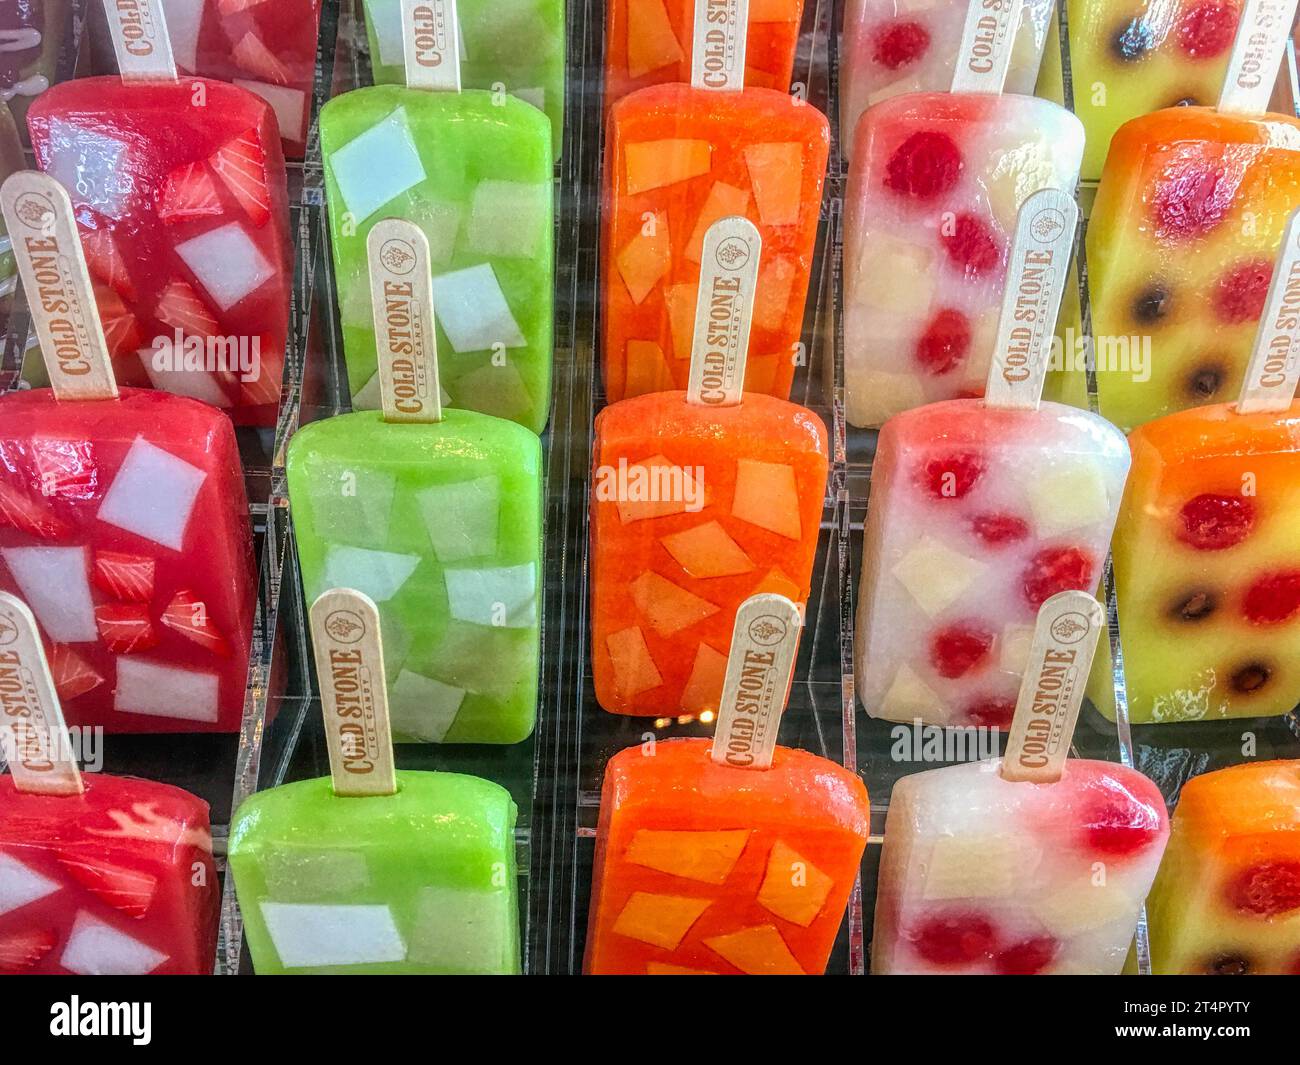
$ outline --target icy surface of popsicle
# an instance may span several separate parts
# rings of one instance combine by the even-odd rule
[[[234,431],[222,412],[191,400],[145,390],[123,389],[120,400],[58,402],[48,389],[7,392],[0,400],[0,587],[26,601],[40,624],[51,668],[68,723],[119,732],[238,732],[244,703],[255,593],[249,516]]]
[[[897,95],[914,92],[943,92],[949,90],[967,12],[966,3],[943,0],[849,0],[846,6],[840,54],[840,126],[843,157],[851,158],[853,132],[862,113],[869,107]],[[1034,91],[1054,6],[1052,0],[1026,0],[1005,84],[1005,92],[1029,95]]]
[[[1197,776],[1183,786],[1174,817],[1168,850],[1150,895],[1148,909],[1152,970],[1157,974],[1247,975],[1252,974],[1300,975],[1300,760],[1246,764]]]
[[[681,392],[642,396],[611,405],[597,416],[591,546],[593,670],[597,700],[606,710],[651,716],[717,708],[737,608],[757,592],[777,592],[800,604],[808,598],[828,469],[826,429],[819,418],[808,409],[763,395],[746,395],[740,406],[718,408],[692,405]]]
[[[893,417],[882,428],[873,465],[855,636],[858,696],[870,716],[905,722],[1006,727],[1011,722],[1039,607],[1052,595],[1070,589],[1091,591],[1098,585],[1130,462],[1124,435],[1098,416],[1056,403],[1044,403],[1038,411],[993,410],[978,400],[956,400],[925,406]]]
[[[54,87],[31,106],[28,121],[38,164],[66,187],[73,202],[118,383],[169,390],[227,410],[238,424],[273,425],[276,417],[285,363],[291,279],[286,175],[273,112],[263,100],[236,86],[205,80],[127,84],[117,77],[81,79]]]
[[[865,112],[858,129],[846,198],[844,313],[846,413],[852,425],[875,427],[892,415],[935,400],[983,395],[1006,277],[1007,251],[1021,204],[1041,188],[1074,189],[1084,134],[1077,119],[1058,105],[1031,97],[926,92],[889,99]]]
[[[358,412],[313,423],[294,436],[288,451],[288,481],[304,583],[309,601],[332,587],[356,588],[376,602],[381,614],[392,728],[398,740],[461,743],[515,743],[531,734],[536,714],[540,631],[541,451],[537,437],[519,425],[469,411],[445,410],[441,423],[385,424],[379,411]]]
[[[1205,108],[1179,108],[1135,118],[1116,133],[1089,223],[1088,244],[1093,332],[1111,351],[1099,347],[1097,383],[1101,413],[1126,430],[1158,416],[1197,406],[1236,398],[1264,303],[1285,222],[1300,199],[1300,120],[1283,116],[1246,117],[1225,115]]]
[[[610,112],[605,165],[605,211],[603,223],[603,365],[606,396],[610,402],[646,393],[687,387],[703,237],[709,226],[724,216],[744,215],[759,228],[763,249],[744,390],[787,398],[800,354],[805,301],[815,244],[829,144],[828,120],[814,108],[772,90],[748,88],[741,92],[713,92],[675,84],[648,88],[620,101]]]
[[[1136,722],[1167,722],[1286,714],[1300,702],[1300,543],[1296,531],[1300,516],[1300,405],[1297,401],[1287,413],[1238,415],[1228,403],[1189,410],[1147,423],[1129,436],[1134,463],[1112,546],[1130,719]],[[1114,716],[1110,685],[1098,677],[1090,693],[1104,713]]]
[[[218,890],[206,802],[176,787],[137,779],[88,774],[81,795],[44,795],[19,792],[10,776],[0,776],[0,974],[144,975],[149,974],[207,975],[212,972],[217,930]]]
[[[1000,774],[1000,758],[931,770],[907,776],[894,785],[886,826],[871,950],[873,974],[1119,974],[1143,904],[1170,831],[1164,802],[1153,782],[1130,768],[1098,761],[1067,759],[1061,779],[1049,784],[1006,781]]]
[[[363,797],[334,795],[329,778],[296,782],[256,794],[239,807],[231,827],[229,855],[253,963],[258,974],[514,974],[521,970],[514,835],[516,808],[508,792],[490,781],[459,774],[399,771],[397,794]]]
[[[655,85],[671,83],[689,84],[691,80],[695,0],[610,0],[606,7],[604,86],[606,109],[633,91]],[[803,10],[803,0],[749,0],[745,55],[744,85],[787,92],[790,87]]]
[[[426,92],[381,85],[338,96],[323,108],[320,120],[333,247],[349,381],[355,409],[378,409],[380,397],[366,245],[373,224],[392,216],[415,222],[425,233],[430,244],[441,383],[450,405],[507,418],[540,433],[549,414],[552,352],[553,285],[552,164],[550,131],[544,115],[522,101],[476,90],[459,93]]]
[[[860,778],[835,763],[800,750],[778,747],[770,770],[752,770],[713,763],[709,739],[659,741],[650,755],[639,747],[620,752],[607,764],[602,792],[585,971],[590,974],[669,975],[706,974],[820,975],[824,970],[856,876],[869,829],[869,799]]]
[[[0,9],[0,102],[8,103],[20,122],[32,100],[50,87],[56,79],[65,37],[72,28],[73,12],[70,0],[8,0]]]
[[[551,122],[553,152],[557,158],[562,149],[565,90],[566,39],[565,8],[562,0],[508,0],[492,3],[482,0],[458,0],[460,72],[463,88],[500,91],[498,87],[544,111]],[[401,33],[400,0],[365,0],[366,25],[375,84],[405,84],[403,43]]]

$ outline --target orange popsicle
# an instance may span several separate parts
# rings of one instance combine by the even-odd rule
[[[717,708],[737,608],[757,592],[777,592],[799,603],[807,600],[828,470],[826,429],[817,415],[803,407],[767,396],[747,394],[740,406],[708,407],[689,404],[683,391],[638,397],[609,406],[597,417],[591,544],[593,667],[596,696],[601,706],[615,713],[652,716]]]
[[[777,747],[769,770],[742,769],[712,762],[707,738],[658,742],[648,755],[642,747],[627,749],[610,760],[604,775],[585,969],[588,974],[686,975],[703,974],[823,974],[857,873],[869,829],[868,795],[860,778],[842,767],[805,751]]]
[[[631,396],[687,387],[703,237],[709,226],[724,216],[744,215],[757,225],[764,245],[744,391],[787,398],[797,361],[829,145],[829,125],[821,112],[782,93],[759,87],[720,93],[677,84],[649,87],[621,100],[611,109],[607,141],[603,230],[603,372],[607,398],[612,402]]]

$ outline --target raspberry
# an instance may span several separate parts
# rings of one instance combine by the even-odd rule
[[[1158,238],[1174,241],[1194,239],[1207,233],[1220,223],[1232,205],[1241,179],[1242,168],[1222,165],[1188,164],[1165,180],[1152,198],[1152,208]]]
[[[984,460],[974,452],[956,452],[944,457],[930,459],[920,473],[919,480],[935,499],[960,499],[967,495],[985,472]]]
[[[925,54],[930,44],[930,35],[924,26],[914,21],[898,21],[879,28],[873,38],[873,56],[876,63],[890,70],[898,70],[914,62]]]
[[[1178,539],[1199,550],[1210,551],[1226,549],[1243,541],[1252,532],[1255,516],[1253,503],[1245,497],[1205,493],[1192,498],[1180,510],[1182,526],[1178,531]]]
[[[937,965],[962,965],[981,960],[992,954],[997,944],[997,933],[991,921],[981,913],[953,910],[932,915],[924,919],[907,937],[918,954],[927,961]]]
[[[1039,936],[1019,942],[997,953],[994,958],[994,965],[997,972],[1003,975],[1037,975],[1051,963],[1059,948],[1059,943],[1051,936]]]
[[[931,661],[938,673],[945,678],[953,679],[965,675],[978,665],[987,655],[992,646],[994,638],[993,633],[982,626],[974,623],[958,622],[940,629],[931,637],[930,650]]]
[[[1273,270],[1272,262],[1265,259],[1255,259],[1237,265],[1219,280],[1213,295],[1213,307],[1222,322],[1233,324],[1257,321],[1262,315]]]
[[[1068,590],[1087,590],[1094,585],[1095,562],[1089,553],[1078,547],[1056,547],[1040,550],[1030,562],[1023,574],[1022,585],[1024,595],[1030,606],[1036,610],[1048,599],[1060,592]]]
[[[1081,819],[1088,846],[1096,852],[1116,858],[1130,856],[1144,849],[1157,839],[1161,831],[1161,815],[1159,810],[1112,777],[1103,775],[1090,780],[1084,785],[1080,801]]]
[[[1272,917],[1300,908],[1300,861],[1267,861],[1241,871],[1227,884],[1226,893],[1232,906],[1239,911],[1262,917]]]
[[[951,190],[956,184],[965,165],[955,141],[946,134],[935,131],[921,131],[911,135],[895,151],[886,165],[885,186],[898,193],[923,200],[931,200]]]
[[[968,319],[959,311],[944,309],[937,313],[916,344],[916,361],[930,374],[940,376],[954,370],[964,359],[971,340],[971,328]]]
[[[989,698],[978,701],[967,708],[965,717],[968,723],[972,725],[993,728],[1008,729],[1012,723],[1016,707],[1016,700],[1010,699]]]
[[[943,236],[944,247],[952,264],[972,276],[979,276],[1000,265],[1002,258],[1001,246],[985,224],[971,215],[964,214],[957,217],[953,233]]]
[[[1185,54],[1196,59],[1212,58],[1223,53],[1231,46],[1236,34],[1239,12],[1235,5],[1217,0],[1208,0],[1186,10],[1179,22],[1176,31],[1177,44]]]
[[[1300,609],[1300,571],[1286,571],[1258,579],[1247,591],[1243,601],[1243,611],[1248,620],[1257,624],[1273,624],[1286,621]]]
[[[990,547],[1000,547],[1023,540],[1029,535],[1030,529],[1029,525],[1025,520],[1010,514],[989,513],[978,515],[972,519],[972,528],[975,534]]]

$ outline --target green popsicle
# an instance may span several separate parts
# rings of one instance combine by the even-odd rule
[[[23,168],[24,163],[22,150],[12,115],[4,102],[0,100],[0,183],[16,170]],[[4,222],[0,218],[0,301],[5,299],[13,292],[16,282],[16,264],[12,254],[10,241],[6,233]]]
[[[428,92],[382,85],[337,96],[322,108],[320,123],[331,231],[349,384],[356,410],[379,407],[376,349],[367,269],[366,240],[373,225],[387,217],[404,218],[417,224],[429,238],[436,310],[440,372],[446,405],[496,415],[541,432],[549,414],[553,312],[552,155],[548,120],[538,109],[515,98],[484,91]]]
[[[361,797],[335,794],[329,777],[292,783],[253,795],[237,810],[231,826],[228,852],[253,962],[258,974],[513,974],[521,971],[513,830],[517,810],[507,791],[492,782],[460,774],[398,771],[396,794]]]
[[[331,587],[356,587],[380,606],[393,731],[398,742],[515,743],[531,734],[536,714],[540,633],[541,450],[538,438],[519,425],[470,411],[446,409],[440,423],[386,423],[379,411],[358,412],[313,423],[296,434],[288,448],[287,473],[303,579],[309,601]]]
[[[464,88],[503,91],[526,101],[545,112],[552,124],[554,154],[558,157],[562,147],[565,81],[565,6],[562,0],[458,0],[461,81]],[[374,82],[378,85],[405,85],[399,0],[363,0]]]

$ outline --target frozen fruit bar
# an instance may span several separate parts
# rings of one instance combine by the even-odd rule
[[[1131,433],[1133,469],[1115,532],[1113,555],[1130,718],[1136,722],[1164,722],[1286,714],[1300,701],[1300,544],[1295,533],[1300,517],[1300,402],[1285,413],[1237,414],[1229,404],[1192,409],[1152,421]],[[1099,708],[1113,717],[1108,684],[1093,689]]]
[[[892,415],[937,400],[983,395],[1006,277],[1007,250],[1021,204],[1033,193],[1045,188],[1075,189],[1084,133],[1077,119],[1058,105],[1031,97],[975,94],[923,93],[896,97],[869,109],[859,123],[846,198],[844,305],[846,414],[852,425],[875,427]]]
[[[918,718],[931,724],[1009,726],[1040,607],[1052,595],[1070,589],[1093,591],[1099,581],[1130,461],[1123,434],[1098,416],[1056,403],[1043,403],[1039,411],[996,410],[975,399],[931,404],[891,418],[882,429],[873,466],[855,639],[858,695],[870,716],[905,722]]]
[[[285,363],[291,278],[286,176],[274,114],[265,102],[242,88],[213,81],[126,83],[115,77],[81,79],[54,87],[33,105],[27,119],[38,164],[65,186],[71,196],[118,382],[175,392],[227,410],[241,424],[274,425]]]
[[[464,88],[500,91],[497,86],[544,111],[551,122],[553,152],[558,158],[562,147],[565,92],[566,37],[565,10],[563,0],[505,0],[496,4],[483,0],[458,0],[460,80]],[[374,84],[405,84],[403,44],[400,17],[400,0],[364,0]]]
[[[286,157],[301,159],[305,150],[315,75],[322,0],[161,0],[177,71],[183,77],[194,75],[233,83],[265,99],[274,109]],[[101,0],[91,3],[91,33],[97,73],[116,73],[117,67]]]
[[[948,91],[967,13],[967,3],[941,0],[849,0],[845,12],[839,64],[841,84],[840,127],[844,158],[851,158],[853,132],[862,113],[870,106],[904,93]],[[1052,0],[1026,0],[1005,85],[1006,92],[1029,95],[1033,93],[1054,7]]]
[[[721,217],[743,214],[758,226],[763,247],[744,391],[787,398],[800,352],[805,300],[814,250],[829,143],[828,122],[818,110],[773,90],[748,88],[740,92],[713,92],[684,85],[665,85],[643,90],[619,102],[609,115],[605,184],[602,362],[606,395],[610,402],[646,393],[687,387],[703,238],[708,228]]]
[[[606,8],[604,85],[606,108],[638,89],[670,83],[690,83],[691,79],[695,0],[610,0]],[[788,92],[790,85],[803,10],[803,0],[749,0],[745,50],[744,85]]]
[[[0,102],[8,103],[19,120],[23,118],[32,100],[51,86],[56,80],[66,37],[73,30],[73,12],[71,0],[9,0],[0,9]]]
[[[597,416],[591,545],[593,672],[599,705],[615,713],[652,716],[717,708],[737,610],[742,602],[758,592],[777,592],[800,604],[807,599],[818,537],[828,467],[826,430],[820,419],[808,409],[763,395],[746,395],[741,406],[707,407],[688,403],[684,392],[642,396],[611,405]]]
[[[1069,0],[1070,55],[1075,87],[1075,107],[1088,133],[1082,173],[1086,180],[1096,180],[1101,173],[1114,134],[1128,120],[1162,109],[1191,105],[1213,105],[1220,94],[1238,24],[1240,5],[1234,0]]]
[[[770,770],[747,770],[713,762],[708,739],[660,741],[649,756],[641,747],[621,751],[607,764],[602,792],[585,971],[590,974],[661,975],[731,974],[776,975],[822,975],[858,871],[869,828],[869,802],[862,780],[839,765],[801,750],[778,747]]]
[[[1098,338],[1114,340],[1112,353],[1099,349],[1098,393],[1101,413],[1126,430],[1163,414],[1236,398],[1259,322],[1285,222],[1300,199],[1300,120],[1275,114],[1258,118],[1224,115],[1205,108],[1180,108],[1143,116],[1124,125],[1115,136],[1091,216],[1088,239],[1093,331]],[[1140,360],[1133,357],[1137,345],[1148,345]]]
[[[508,418],[540,433],[549,414],[553,308],[552,157],[549,124],[536,108],[510,97],[498,100],[489,92],[439,93],[381,85],[335,97],[322,111],[320,125],[348,378],[355,409],[378,409],[380,396],[366,244],[371,228],[384,218],[397,217],[416,223],[428,237],[432,264],[440,379],[451,406]]]
[[[1060,780],[1046,784],[1007,781],[1000,774],[1000,758],[926,771],[903,778],[893,787],[878,883],[871,967],[873,974],[1119,974],[1169,833],[1165,803],[1152,781],[1130,768],[1098,761],[1067,759]]]
[[[81,795],[32,794],[18,791],[11,776],[0,776],[0,974],[72,974],[81,975],[210,974],[216,945],[218,895],[207,804],[181,789],[148,781],[88,773]]]
[[[224,413],[190,399],[145,390],[123,389],[119,400],[59,402],[48,389],[9,392],[0,399],[0,586],[27,601],[40,624],[52,670],[69,724],[102,727],[109,733],[237,732],[240,727],[251,642],[255,589],[248,510],[234,431]]]
[[[254,966],[258,974],[512,974],[520,972],[520,957],[514,831],[517,810],[508,792],[490,781],[459,774],[399,771],[397,794],[362,797],[335,795],[328,778],[292,783],[254,795],[238,809],[231,827],[229,856]]]
[[[1157,974],[1249,975],[1254,974],[1300,975],[1300,761],[1271,761],[1242,765],[1194,777],[1183,788],[1175,813],[1167,853],[1150,895],[1148,911],[1152,970]]]
[[[309,600],[334,587],[356,588],[376,602],[381,613],[393,731],[400,740],[459,743],[515,743],[531,734],[536,714],[540,629],[541,455],[539,439],[521,426],[470,411],[445,410],[440,423],[385,423],[377,410],[317,421],[294,436],[288,454],[288,480],[304,582]]]

